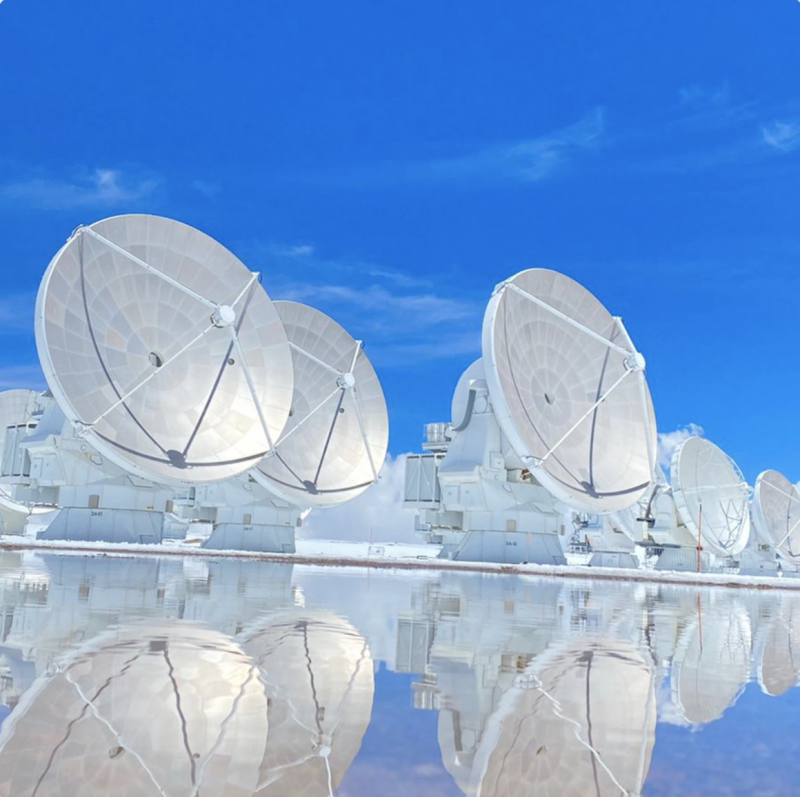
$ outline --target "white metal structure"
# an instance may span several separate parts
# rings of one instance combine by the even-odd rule
[[[164,515],[172,510],[173,492],[171,488],[155,484],[121,468],[94,449],[84,437],[77,434],[52,396],[44,394],[37,398],[37,410],[31,417],[25,435],[6,433],[7,459],[21,464],[10,472],[6,470],[13,500],[32,509],[49,510],[53,513],[45,518],[34,513],[28,516],[25,532],[46,539],[68,539],[86,541],[161,543]]]
[[[612,316],[588,290],[562,274],[543,269],[533,269],[519,273],[497,287],[487,308],[483,330],[483,347],[486,375],[498,422],[523,462],[552,495],[565,504],[584,511],[606,513],[627,508],[637,501],[648,487],[655,467],[656,435],[655,417],[644,373],[645,359],[635,348],[620,318]]]
[[[777,569],[776,555],[789,573],[795,573],[800,562],[800,492],[786,477],[774,470],[766,470],[758,476],[754,491],[752,506],[752,522],[755,533],[752,543],[743,554],[743,572],[774,573]]]
[[[750,532],[749,488],[736,463],[716,445],[701,437],[689,437],[675,450],[671,465],[672,493],[680,520],[690,534],[696,546],[723,560],[731,560],[742,552],[747,544]],[[670,562],[660,560],[660,566],[675,569]]]
[[[35,415],[41,412],[42,399],[36,391],[17,389],[0,392],[0,517],[2,521],[2,534],[22,534],[31,515],[40,516],[54,511],[54,506],[42,505],[26,500],[29,496],[16,495],[16,482],[29,472],[30,462],[18,444],[36,425]]]
[[[455,391],[451,424],[429,424],[425,454],[407,459],[405,506],[419,512],[418,526],[431,540],[443,543],[443,555],[458,559],[520,562],[563,563],[562,541],[573,533],[565,519],[565,509],[603,515],[635,505],[649,487],[655,467],[656,419],[644,374],[645,360],[633,344],[620,318],[612,316],[594,296],[568,277],[550,270],[531,268],[499,284],[488,305],[483,324],[483,357],[464,373]]]
[[[291,353],[280,317],[257,279],[234,255],[203,233],[176,221],[153,216],[127,214],[78,228],[50,263],[39,289],[35,321],[37,347],[46,379],[69,423],[104,457],[137,476],[161,483],[192,484],[216,481],[248,471],[270,449],[283,430],[290,411],[293,383]]]
[[[193,504],[202,511],[212,508],[215,531],[203,546],[208,548],[290,552],[295,551],[295,529],[311,509],[335,506],[357,497],[377,479],[386,455],[388,443],[388,418],[384,396],[377,376],[363,349],[363,344],[348,334],[340,325],[319,310],[294,302],[275,302],[291,348],[294,372],[294,389],[288,423],[270,452],[248,474],[215,485],[197,487]]]
[[[8,456],[27,463],[26,472],[14,473],[14,493],[28,505],[44,502],[61,510],[42,536],[120,542],[161,542],[165,515],[179,507],[185,520],[211,521],[216,527],[206,547],[293,552],[295,528],[312,507],[337,505],[358,495],[376,480],[388,449],[388,420],[381,386],[362,346],[326,315],[297,303],[273,304],[254,274],[218,242],[185,224],[155,216],[126,215],[78,228],[50,263],[40,287],[35,318],[37,349],[52,393],[35,422],[14,433]]]
[[[293,386],[292,354],[279,316],[255,275],[217,242],[185,224],[154,216],[132,215],[111,218],[76,230],[52,260],[42,280],[36,305],[35,330],[40,361],[54,398],[46,401],[37,423],[24,438],[15,437],[16,455],[31,466],[16,476],[15,495],[30,503],[54,504],[61,510],[41,535],[47,538],[127,542],[161,542],[165,513],[172,511],[172,485],[209,484],[244,473],[270,449],[288,420]]]

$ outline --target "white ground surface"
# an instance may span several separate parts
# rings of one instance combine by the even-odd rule
[[[0,536],[0,548],[13,549],[55,550],[66,553],[106,555],[194,556],[208,558],[241,558],[319,566],[352,567],[368,567],[390,569],[431,569],[588,579],[616,580],[765,589],[800,590],[800,578],[750,576],[722,573],[667,572],[644,569],[591,568],[585,565],[575,564],[560,566],[526,564],[518,565],[472,562],[457,562],[436,559],[437,547],[420,544],[384,543],[370,545],[365,542],[349,542],[312,539],[298,540],[296,554],[270,554],[235,551],[204,550],[193,544],[180,541],[167,541],[161,546],[138,544],[118,544],[60,541],[39,541],[17,536]]]

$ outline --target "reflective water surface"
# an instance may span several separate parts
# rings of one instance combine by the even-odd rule
[[[91,557],[0,552],[0,797],[165,797],[290,797],[432,795],[481,797],[648,795],[764,795],[797,793],[799,786],[800,594],[454,573],[348,570],[224,560]]]

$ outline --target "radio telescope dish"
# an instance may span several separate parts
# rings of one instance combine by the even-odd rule
[[[294,393],[289,421],[273,453],[262,460],[252,472],[253,477],[272,493],[292,504],[307,506],[332,506],[350,500],[365,490],[376,480],[385,458],[388,442],[388,421],[386,405],[379,380],[359,341],[354,340],[342,327],[322,312],[299,303],[282,301],[275,304],[287,334],[294,362]]]
[[[5,478],[11,478],[22,475],[22,462],[15,462],[14,452],[5,450],[6,439],[11,434],[15,437],[24,437],[28,432],[28,428],[36,403],[38,394],[33,390],[16,389],[0,392],[0,467]],[[3,482],[0,476],[0,508],[20,512],[29,512],[28,508],[13,499],[11,485]],[[52,507],[47,507],[47,511],[52,511]]]
[[[716,445],[701,437],[690,437],[678,446],[673,455],[671,470],[673,495],[680,518],[696,540],[700,535],[703,547],[720,556],[737,556],[747,545],[750,533],[749,488],[736,463]]]
[[[35,326],[37,349],[49,386],[68,419],[102,455],[128,471],[159,483],[201,483],[229,478],[252,468],[279,437],[290,412],[293,383],[291,352],[277,311],[253,274],[233,254],[204,233],[179,222],[149,215],[124,215],[78,228],[50,263],[38,292]]]
[[[756,482],[753,504],[753,522],[757,533],[764,543],[774,547],[782,558],[789,561],[800,561],[800,491],[786,477],[774,470],[766,470],[759,475]]]
[[[622,510],[635,504],[648,488],[655,466],[656,436],[655,416],[644,372],[644,358],[638,353],[619,318],[614,318],[596,298],[574,280],[546,268],[523,271],[498,286],[487,308],[483,328],[483,355],[492,405],[502,430],[533,475],[554,497],[577,510],[604,514]]]

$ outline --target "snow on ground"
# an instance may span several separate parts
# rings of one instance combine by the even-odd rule
[[[0,536],[0,549],[21,550],[56,550],[64,553],[135,556],[175,556],[215,558],[244,558],[290,564],[345,567],[367,567],[397,570],[428,569],[586,579],[670,583],[694,586],[718,586],[764,589],[800,590],[800,578],[752,576],[723,573],[700,573],[608,568],[591,568],[585,565],[520,565],[442,560],[436,558],[437,549],[433,546],[392,543],[373,544],[332,540],[298,540],[296,554],[287,554],[207,550],[181,542],[169,541],[160,546],[143,544],[113,544],[97,542],[43,541],[20,537]]]

